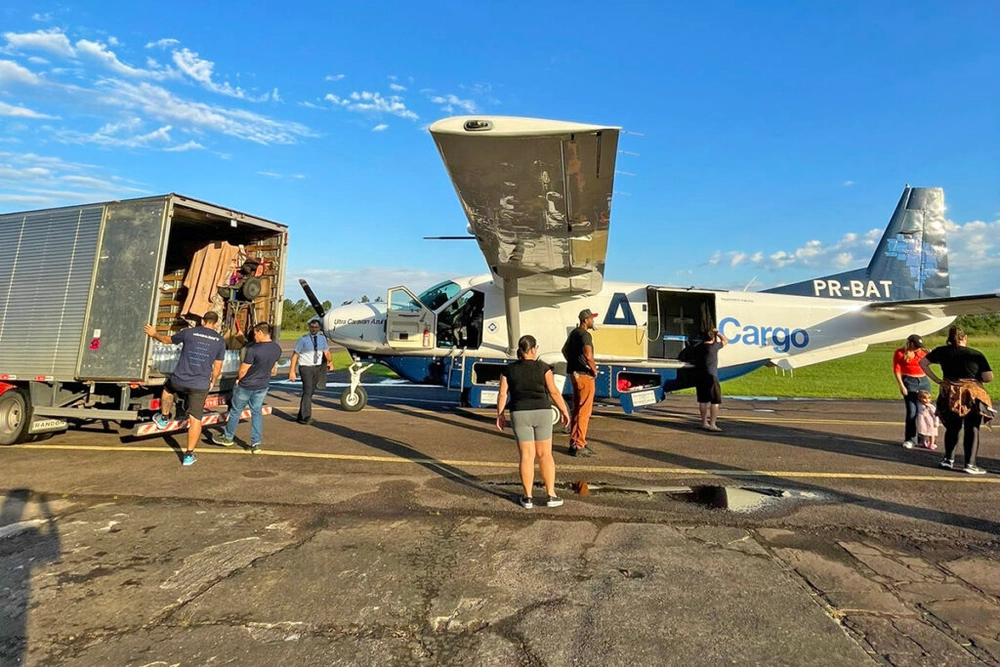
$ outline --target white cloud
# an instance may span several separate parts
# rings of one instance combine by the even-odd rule
[[[841,184],[845,187],[849,187],[854,185],[856,181],[850,180],[846,180]]]
[[[126,109],[137,110],[150,117],[188,131],[197,132],[217,132],[264,145],[277,144],[295,144],[300,137],[314,136],[306,126],[296,122],[276,120],[251,112],[184,100],[163,88],[146,82],[136,84],[115,80],[104,80],[99,86],[106,91],[102,98],[106,103]]]
[[[155,48],[160,48],[165,49],[179,44],[179,40],[170,38],[166,38],[158,40],[149,42],[144,47],[148,49]]]
[[[36,85],[42,83],[41,77],[13,61],[9,60],[0,60],[0,83],[9,84],[19,84]]]
[[[171,69],[159,69],[157,63],[151,59],[146,59],[151,69],[140,69],[127,65],[120,61],[116,54],[108,49],[103,43],[86,40],[80,40],[75,43],[78,55],[83,58],[89,58],[100,63],[106,68],[116,74],[132,77],[147,77],[157,79],[162,79],[176,75]]]
[[[884,230],[874,229],[864,234],[848,233],[836,242],[827,244],[814,239],[791,251],[779,250],[766,255],[760,252],[751,254],[741,251],[716,252],[704,263],[710,266],[718,266],[724,263],[729,267],[752,266],[765,271],[778,271],[784,269],[807,269],[815,276],[830,274],[861,267],[867,265]],[[1000,220],[992,222],[975,221],[963,224],[947,221],[948,260],[953,294],[1000,292]]]
[[[106,125],[93,133],[89,134],[72,130],[63,130],[56,133],[57,138],[66,143],[77,144],[94,144],[107,148],[132,148],[167,147],[171,145],[172,140],[170,134],[172,128],[169,124],[148,132],[141,134],[137,132],[142,124],[137,118],[125,122]]]
[[[109,177],[97,166],[81,163],[68,162],[59,158],[28,153],[24,154],[0,151],[0,202],[4,203],[3,210],[10,210],[74,204],[86,201],[95,201],[147,194],[148,191],[135,184],[116,177]]]
[[[269,171],[258,171],[257,174],[276,179],[295,179],[300,180],[305,178],[305,174],[282,174],[277,172]]]
[[[197,53],[183,47],[180,51],[173,51],[172,57],[175,64],[182,73],[201,84],[206,89],[216,93],[240,99],[245,99],[253,101],[266,101],[269,97],[268,93],[258,97],[251,96],[240,87],[233,87],[227,82],[218,83],[213,80],[214,62],[199,57]]]
[[[403,92],[407,90],[407,88],[406,87],[399,84],[394,83],[390,83],[389,86],[390,89],[396,92]]]
[[[163,149],[166,152],[183,152],[191,150],[201,150],[205,147],[193,140],[190,140],[183,144],[168,147]]]
[[[332,94],[327,94],[324,99],[335,105],[354,112],[382,114],[389,114],[415,121],[419,118],[417,114],[407,108],[401,97],[396,95],[384,97],[378,92],[361,91],[363,92],[352,92],[348,97],[342,97]]]
[[[949,269],[952,279],[953,293],[973,293],[1000,292],[1000,219],[992,222],[974,221],[961,225],[948,221],[947,226],[947,238],[949,250]]]
[[[387,124],[382,123],[375,126],[372,129],[373,132],[380,132],[385,131],[390,126]]]
[[[15,106],[0,102],[0,116],[5,116],[35,119],[53,119],[58,117],[38,112],[27,108],[22,105]]]
[[[7,32],[3,35],[10,47],[18,51],[33,50],[44,51],[66,57],[74,57],[75,53],[67,36],[58,27],[47,30],[41,30],[30,33],[21,33]]]
[[[432,103],[443,105],[442,110],[448,113],[453,113],[456,108],[471,114],[476,112],[478,107],[473,100],[464,100],[459,98],[453,94],[449,94],[444,96],[433,96],[429,99]]]
[[[345,78],[345,74],[337,74],[335,75],[326,75],[325,77],[325,81],[339,81]]]

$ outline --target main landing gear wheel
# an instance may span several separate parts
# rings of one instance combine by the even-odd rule
[[[366,391],[363,387],[359,386],[354,391],[348,388],[343,391],[340,397],[340,402],[341,406],[345,411],[352,412],[359,411],[366,406],[368,397]]]
[[[21,389],[9,389],[0,396],[0,445],[11,445],[26,442],[29,438],[28,428],[31,421],[31,405],[27,393]]]

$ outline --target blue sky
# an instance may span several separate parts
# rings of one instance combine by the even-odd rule
[[[723,288],[765,287],[864,265],[905,184],[946,188],[953,294],[1000,291],[1000,47],[996,41],[1000,2],[764,2],[646,3],[548,2],[215,3],[57,2],[7,0],[0,8],[0,212],[176,192],[289,224],[288,297],[302,298],[295,280],[307,277],[320,296],[336,303],[402,283],[420,289],[442,278],[486,272],[473,242],[422,242],[421,236],[464,233],[465,219],[426,127],[439,118],[470,113],[538,117],[622,126],[606,277],[613,280]]]

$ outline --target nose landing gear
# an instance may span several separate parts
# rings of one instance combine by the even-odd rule
[[[362,410],[366,406],[368,397],[366,391],[360,384],[362,374],[374,365],[373,363],[363,364],[358,361],[354,361],[348,369],[350,374],[350,386],[343,391],[340,397],[340,403],[343,410],[350,412],[354,412]]]

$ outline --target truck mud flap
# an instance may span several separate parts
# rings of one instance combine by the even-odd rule
[[[171,420],[165,428],[160,429],[152,422],[144,422],[138,425],[133,429],[132,434],[137,437],[154,435],[172,432],[187,430],[187,419]],[[201,421],[203,426],[214,425],[224,423],[226,418],[226,413],[212,413],[204,415]],[[240,421],[245,421],[250,418],[251,412],[249,408],[245,408],[240,415]],[[270,415],[274,407],[265,405],[262,409],[262,415]]]

